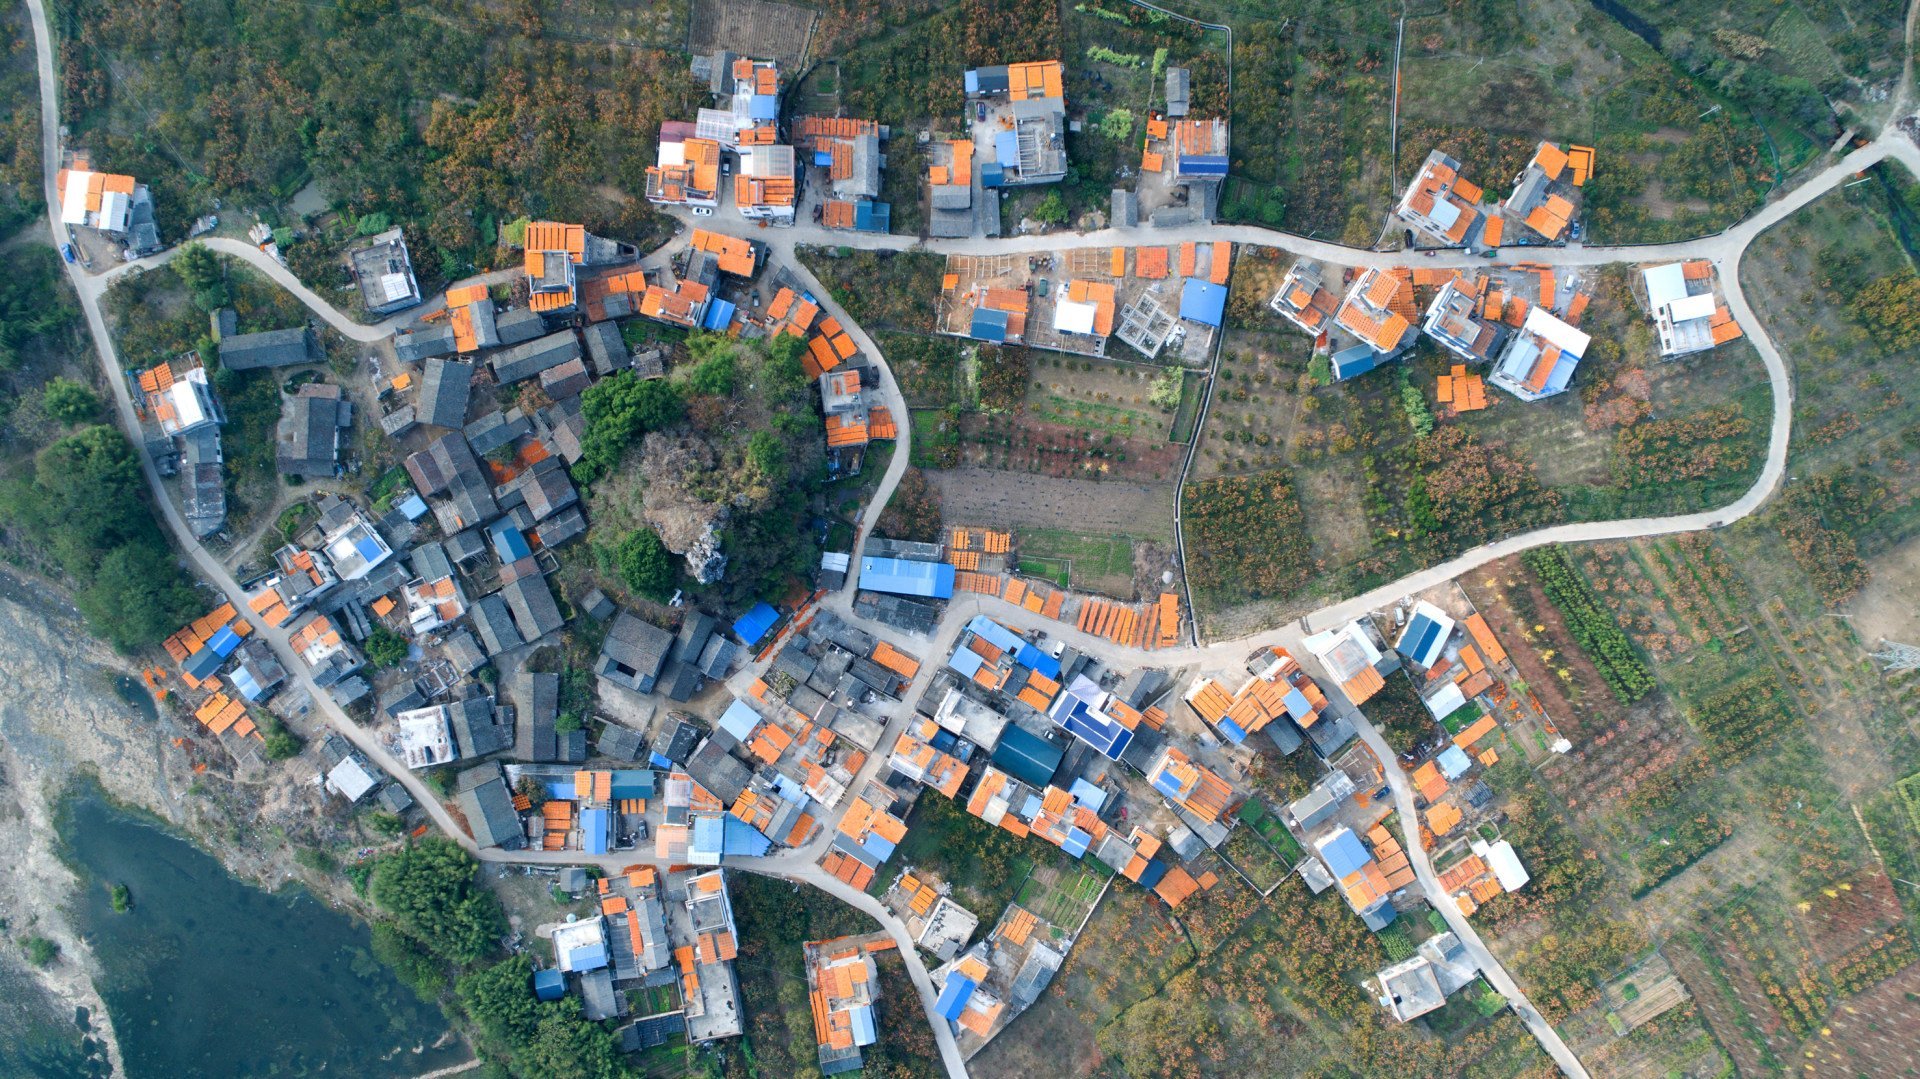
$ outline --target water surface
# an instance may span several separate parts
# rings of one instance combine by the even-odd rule
[[[457,1040],[436,1050],[449,1025],[437,1008],[423,1003],[370,953],[367,929],[293,885],[270,894],[233,878],[216,859],[146,819],[111,804],[95,785],[78,786],[60,806],[59,829],[66,854],[84,881],[71,906],[103,970],[98,988],[113,1018],[130,1079],[328,1075],[367,1077],[412,1076],[469,1058]],[[113,912],[108,886],[120,882],[129,888],[134,909],[126,914]]]

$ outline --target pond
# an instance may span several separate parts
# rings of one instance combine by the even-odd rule
[[[96,786],[79,786],[60,804],[59,829],[66,857],[84,881],[71,906],[77,925],[87,936],[103,970],[97,986],[112,1016],[130,1077],[303,1075],[318,1072],[366,1077],[411,1076],[462,1062],[470,1056],[438,1008],[422,1002],[371,954],[367,927],[319,902],[297,885],[269,893],[232,877],[217,860],[141,815],[114,806]],[[124,884],[132,903],[129,913],[115,913],[109,887]]]

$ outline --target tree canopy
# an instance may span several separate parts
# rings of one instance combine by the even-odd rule
[[[674,557],[654,529],[642,527],[627,534],[616,547],[616,560],[622,579],[634,592],[663,603],[671,596],[678,575]]]
[[[643,433],[673,426],[684,416],[685,408],[679,390],[672,382],[662,379],[641,380],[632,370],[622,370],[589,386],[581,396],[586,427],[582,440],[582,456],[573,469],[575,478],[587,484],[611,471],[631,440]]]
[[[506,927],[496,896],[475,884],[476,861],[451,840],[433,836],[380,858],[370,880],[370,893],[375,902],[394,918],[395,925],[433,953],[456,963],[470,963],[486,955]]]

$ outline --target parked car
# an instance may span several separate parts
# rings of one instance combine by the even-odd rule
[[[712,216],[714,212],[712,208],[708,207],[693,207],[692,212],[693,216],[708,217]]]
[[[75,249],[71,243],[65,243],[61,245],[61,254],[67,263],[72,264],[77,261]]]
[[[977,104],[976,118],[978,122],[985,122],[987,111],[984,103]]]

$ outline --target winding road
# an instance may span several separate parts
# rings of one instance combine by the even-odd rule
[[[994,597],[965,594],[950,602],[923,655],[944,655],[970,617],[983,612],[1018,630],[1039,629],[1117,665],[1237,664],[1261,645],[1281,645],[1300,655],[1307,626],[1332,626],[1515,553],[1546,544],[1614,540],[1722,527],[1756,512],[1777,491],[1785,475],[1792,420],[1793,375],[1744,296],[1739,276],[1741,258],[1758,235],[1856,174],[1890,157],[1920,177],[1920,149],[1890,121],[1878,139],[1841,157],[1747,219],[1716,235],[1678,243],[1643,246],[1520,247],[1502,250],[1500,259],[1561,266],[1704,259],[1716,263],[1727,302],[1766,367],[1774,404],[1765,465],[1752,487],[1730,505],[1694,514],[1563,525],[1501,539],[1358,596],[1328,604],[1296,623],[1237,639],[1144,652],[1113,645]],[[1051,251],[1069,248],[1222,240],[1278,248],[1298,256],[1362,267],[1405,265],[1407,254],[1361,250],[1253,226],[1209,225],[937,241],[826,230],[805,221],[789,229],[758,230],[723,210],[714,217],[681,216],[685,225],[732,232],[765,242],[878,364],[880,392],[898,419],[899,441],[858,529],[858,551],[906,470],[911,454],[910,412],[880,349],[794,254],[800,244],[972,255]],[[149,457],[141,455],[142,471],[154,500],[192,568],[237,607],[313,702],[319,717],[407,789],[439,828],[485,862],[508,865],[599,865],[610,870],[648,860],[641,851],[608,855],[478,848],[433,790],[313,683],[283,629],[266,625],[248,610],[244,591],[220,561],[197,543]],[[1419,840],[1412,788],[1391,747],[1364,715],[1348,706],[1349,718],[1385,769],[1404,831],[1403,842],[1424,893],[1564,1074],[1585,1077],[1586,1070],[1441,889]],[[763,858],[728,860],[730,867],[809,884],[872,916],[898,944],[951,1076],[968,1074],[949,1025],[935,1013],[933,985],[903,923],[871,897],[831,877],[818,864],[841,813],[824,815],[822,833],[806,845]],[[91,275],[71,263],[66,269],[80,300],[121,425],[139,442],[139,420],[101,309],[101,298],[119,277],[165,263],[176,249]],[[206,236],[206,247],[245,261],[286,289],[337,332],[356,342],[374,344],[437,308],[441,299],[372,325],[356,322],[250,243]],[[34,32],[41,101],[45,194],[54,245],[65,242],[54,179],[61,160],[58,86],[43,0],[26,0]],[[867,630],[898,635],[853,614],[858,564],[844,587],[821,605]],[[1486,259],[1445,251],[1421,264],[1431,267],[1483,267]],[[903,730],[912,710],[900,706],[889,719],[883,748]],[[878,775],[886,756],[874,753],[849,791]],[[939,665],[928,661],[902,700],[914,700]],[[1911,83],[1911,56],[1891,110],[1899,117]],[[653,265],[687,242],[685,230],[646,259]],[[1909,10],[1907,40],[1912,42],[1919,0]],[[755,677],[750,669],[729,680],[738,689]],[[515,271],[499,271],[486,280],[511,280]]]

